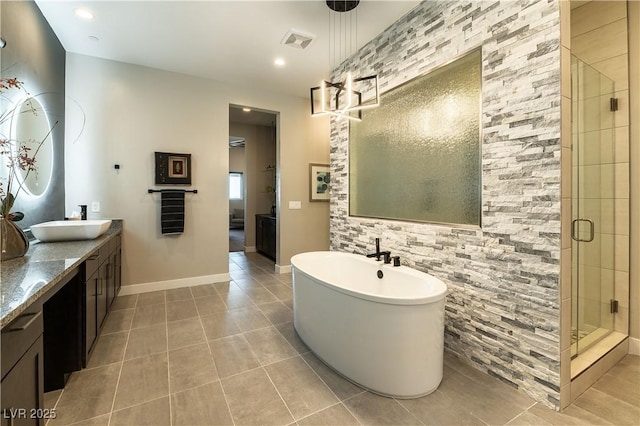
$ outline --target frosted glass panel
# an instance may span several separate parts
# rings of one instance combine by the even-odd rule
[[[477,50],[427,75],[415,79],[382,95],[380,107],[364,111],[362,121],[350,123],[350,215],[356,216],[480,226],[481,194],[480,147],[481,52]]]

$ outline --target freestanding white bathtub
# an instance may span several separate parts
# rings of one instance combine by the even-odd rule
[[[378,394],[399,398],[416,398],[435,391],[442,380],[444,341],[444,301],[447,288],[442,281],[432,276],[404,266],[397,267],[355,254],[336,252],[309,252],[293,256],[291,260],[293,276],[294,326],[301,338],[320,359],[346,378]],[[378,269],[383,272],[383,278],[377,278]]]

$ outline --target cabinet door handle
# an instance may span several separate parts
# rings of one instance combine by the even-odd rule
[[[20,326],[13,326],[6,331],[11,332],[13,332],[22,331],[26,329],[35,321],[41,316],[42,312],[43,311],[40,311],[36,313],[30,313],[22,315],[21,318],[25,318],[29,316],[31,316],[31,318],[24,324]]]
[[[99,289],[99,292],[95,295],[99,296],[103,294],[102,287],[102,278],[96,278],[96,289]]]

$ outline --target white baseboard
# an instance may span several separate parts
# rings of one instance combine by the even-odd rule
[[[193,277],[171,280],[137,284],[122,286],[118,295],[128,295],[144,293],[155,291],[194,286],[219,282],[229,281],[230,277],[228,273],[222,274]]]
[[[245,246],[244,249],[245,252],[257,252],[257,250],[256,246]]]
[[[291,273],[291,265],[285,265],[283,266],[275,264],[275,272],[279,274],[284,274]]]
[[[633,355],[637,355],[640,356],[640,339],[636,338],[629,338],[629,354]]]

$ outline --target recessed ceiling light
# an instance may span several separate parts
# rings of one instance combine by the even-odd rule
[[[74,11],[75,15],[83,19],[90,20],[94,19],[94,16],[92,12],[85,8],[75,8]]]
[[[285,65],[285,62],[283,58],[277,58],[274,60],[274,64],[277,66],[281,67]]]
[[[245,112],[249,112],[252,110],[249,108],[245,108],[247,107],[241,109]]]

